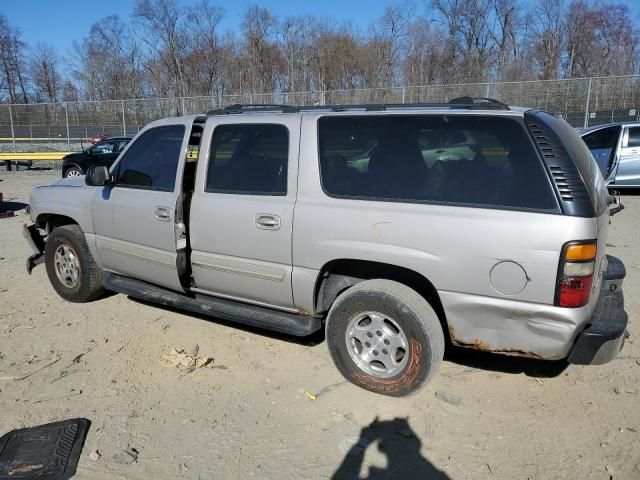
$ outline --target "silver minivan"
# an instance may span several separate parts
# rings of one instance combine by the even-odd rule
[[[625,272],[623,263],[605,252],[611,200],[598,166],[581,138],[566,122],[546,112],[510,106],[486,99],[463,98],[445,104],[302,107],[237,105],[205,114],[165,119],[151,123],[136,136],[110,168],[93,166],[84,178],[59,180],[55,185],[33,189],[30,208],[34,225],[25,226],[25,235],[35,252],[27,263],[29,271],[38,263],[45,263],[50,282],[60,296],[72,302],[94,301],[108,290],[221,319],[304,337],[324,329],[330,355],[343,376],[358,386],[384,395],[403,396],[417,392],[436,372],[448,344],[509,355],[586,364],[611,361],[623,345],[627,321],[621,287]]]

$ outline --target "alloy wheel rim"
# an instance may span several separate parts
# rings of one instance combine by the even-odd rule
[[[66,288],[74,288],[79,284],[80,268],[79,260],[75,251],[67,244],[61,245],[56,249],[54,256],[54,267],[57,278]]]
[[[346,346],[350,356],[359,369],[368,374],[376,377],[387,378],[397,375],[405,368],[408,360],[408,341],[405,333],[397,321],[385,314],[373,311],[367,311],[354,316],[348,323],[345,335]]]

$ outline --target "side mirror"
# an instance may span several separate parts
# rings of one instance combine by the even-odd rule
[[[109,183],[111,179],[108,168],[103,165],[94,165],[90,166],[86,173],[85,178],[85,183],[90,186],[103,186]]]

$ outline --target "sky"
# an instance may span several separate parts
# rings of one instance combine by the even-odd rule
[[[117,14],[128,20],[133,12],[135,0],[0,0],[0,13],[7,17],[11,25],[19,27],[27,43],[33,45],[40,41],[53,45],[61,56],[69,55],[74,41],[80,41],[87,36],[91,25],[100,19],[112,14]],[[369,23],[381,15],[386,5],[403,2],[396,0],[272,0],[262,2],[255,0],[213,0],[213,4],[223,7],[226,13],[221,26],[222,31],[239,29],[244,14],[250,6],[257,4],[268,8],[278,17],[293,15],[311,14],[334,19],[339,22],[350,21],[356,27],[366,28]],[[628,4],[637,21],[640,17],[640,0],[617,0]],[[178,0],[183,5],[196,4],[197,0]],[[425,5],[428,0],[415,0],[416,5]]]
[[[52,44],[60,55],[66,55],[72,47],[73,41],[80,41],[88,35],[91,24],[111,14],[116,14],[129,21],[134,8],[136,0],[0,0],[0,14],[4,14],[12,25],[20,28],[25,41],[32,45],[40,41]],[[256,0],[214,0],[210,2],[225,9],[225,16],[221,25],[222,31],[239,29],[244,14],[249,7],[257,4],[269,8],[274,15],[281,18],[290,15],[312,14],[323,17],[329,17],[339,21],[351,21],[356,26],[366,28],[370,21],[382,15],[385,5],[392,3],[388,0],[319,0],[315,1],[293,0],[273,0],[260,2]],[[192,5],[200,2],[196,0],[178,0],[183,5]]]

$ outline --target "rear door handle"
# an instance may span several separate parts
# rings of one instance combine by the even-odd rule
[[[281,224],[280,217],[276,215],[268,214],[257,214],[255,218],[255,223],[257,228],[269,230],[278,230]]]
[[[166,222],[170,222],[172,217],[171,212],[172,211],[170,207],[157,206],[154,211],[154,215],[156,220]]]

